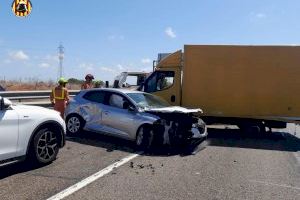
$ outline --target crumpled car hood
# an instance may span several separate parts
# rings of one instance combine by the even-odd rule
[[[156,108],[146,108],[145,111],[155,112],[160,113],[200,113],[198,112],[203,113],[203,111],[202,110],[198,108],[199,109],[190,109],[178,106],[172,106],[172,107]]]

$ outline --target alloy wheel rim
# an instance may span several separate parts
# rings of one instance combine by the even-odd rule
[[[76,117],[71,117],[68,121],[68,126],[67,124],[68,129],[71,133],[75,133],[79,130],[80,126],[80,120]]]
[[[45,131],[40,137],[37,144],[37,154],[41,160],[45,161],[46,162],[54,157],[57,149],[58,148],[57,143],[57,138],[55,134],[51,131]]]

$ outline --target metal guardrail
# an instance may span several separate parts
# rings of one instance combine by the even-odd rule
[[[51,106],[50,100],[49,99],[51,91],[49,90],[45,90],[43,91],[8,91],[0,92],[0,96],[3,97],[7,98],[15,103],[23,104],[26,105],[36,105],[40,106],[49,107]],[[70,97],[74,97],[76,95],[81,91],[79,90],[69,90],[69,93]]]

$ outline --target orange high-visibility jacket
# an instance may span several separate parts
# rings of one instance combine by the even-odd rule
[[[69,101],[69,97],[68,90],[65,88],[61,86],[56,86],[52,91],[50,95],[50,99],[53,104],[54,102],[54,109],[60,112],[62,117],[64,118],[64,114],[66,106]]]

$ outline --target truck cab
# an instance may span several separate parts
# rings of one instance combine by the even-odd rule
[[[162,97],[172,105],[181,106],[181,87],[182,79],[181,81],[182,74],[181,70],[182,70],[182,51],[178,51],[172,54],[159,54],[156,67],[154,66],[155,71],[147,78],[143,86],[142,90],[145,92],[151,93],[158,96]]]

